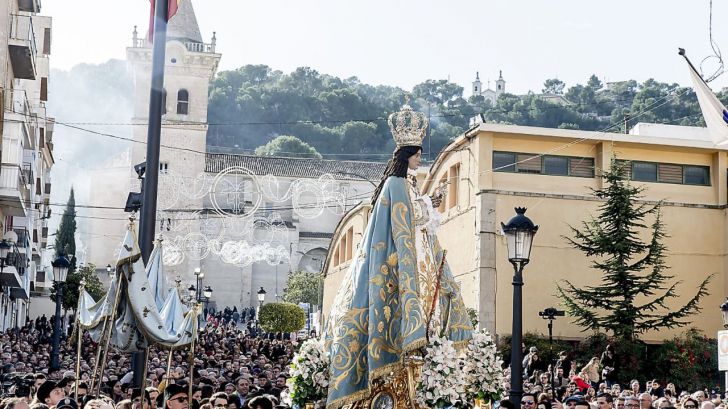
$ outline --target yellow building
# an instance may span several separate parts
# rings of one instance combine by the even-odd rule
[[[672,307],[677,307],[694,295],[699,284],[710,274],[716,274],[710,285],[710,294],[701,301],[702,311],[690,318],[691,325],[712,335],[723,326],[718,307],[728,293],[726,275],[726,209],[728,205],[728,151],[714,147],[704,129],[639,123],[630,134],[620,134],[492,124],[479,124],[457,138],[441,152],[423,179],[422,191],[432,193],[441,180],[450,180],[449,193],[440,208],[443,220],[437,236],[445,249],[450,267],[461,285],[465,304],[478,310],[481,326],[497,334],[510,334],[512,322],[512,285],[513,269],[507,259],[506,242],[499,225],[515,215],[514,206],[528,207],[527,215],[540,227],[535,238],[530,263],[524,270],[523,332],[546,333],[546,323],[537,313],[548,307],[561,307],[555,286],[559,280],[568,280],[577,286],[598,284],[600,273],[589,267],[589,259],[568,244],[564,236],[571,236],[570,226],[578,227],[596,213],[600,203],[590,191],[603,186],[599,171],[610,165],[612,157],[630,162],[632,183],[645,187],[644,200],[650,202],[663,201],[663,218],[668,235],[666,239],[668,272],[680,281]],[[368,221],[369,205],[364,203],[345,214],[335,231],[324,268],[325,282],[323,311],[325,317]],[[569,339],[584,337],[584,333],[566,317],[555,322],[554,336]],[[644,341],[659,341],[685,331],[680,328],[642,335]]]

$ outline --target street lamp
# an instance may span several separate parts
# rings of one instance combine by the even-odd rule
[[[60,366],[59,354],[60,344],[61,321],[60,323],[61,306],[63,294],[63,288],[62,284],[65,282],[71,262],[63,255],[61,255],[51,263],[53,268],[54,280],[56,285],[55,316],[53,332],[52,347],[50,369],[53,370],[58,370]]]
[[[205,287],[203,293],[204,297],[208,300],[211,298],[213,290],[212,289],[209,285]]]
[[[110,275],[112,270],[112,266],[109,264],[107,264],[106,269],[107,274]]]
[[[525,216],[526,208],[516,207],[515,210],[517,214],[506,224],[501,223],[503,231],[506,237],[508,253],[508,258],[514,269],[513,288],[513,306],[511,352],[511,383],[510,399],[514,407],[520,407],[521,398],[523,394],[522,342],[522,289],[523,283],[522,272],[525,265],[529,263],[533,238],[539,228],[529,218]]]
[[[728,329],[728,297],[725,302],[720,306],[721,311],[723,320],[724,328]]]
[[[261,308],[265,300],[265,298],[266,292],[262,286],[261,286],[259,290],[257,292],[257,297]]]
[[[195,286],[193,285],[191,285],[188,289],[188,293],[190,300],[191,304],[193,301],[197,301],[196,298],[197,290]]]

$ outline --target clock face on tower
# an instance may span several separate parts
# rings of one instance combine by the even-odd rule
[[[394,398],[390,393],[386,392],[381,392],[374,398],[372,402],[371,409],[394,409]]]

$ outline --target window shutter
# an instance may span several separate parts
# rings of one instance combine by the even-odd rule
[[[594,177],[594,158],[570,158],[570,175],[578,177]]]
[[[537,174],[541,173],[541,156],[530,154],[517,154],[517,171],[521,173],[532,173]]]
[[[683,183],[683,173],[681,165],[668,164],[664,164],[660,163],[658,169],[659,181],[667,183],[676,183],[680,184]]]

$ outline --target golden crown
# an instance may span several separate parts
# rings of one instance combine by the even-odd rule
[[[409,103],[409,98],[407,97],[405,103],[399,111],[391,114],[388,118],[388,123],[394,139],[398,148],[404,146],[421,146],[426,133],[429,122],[424,113],[413,110]]]

